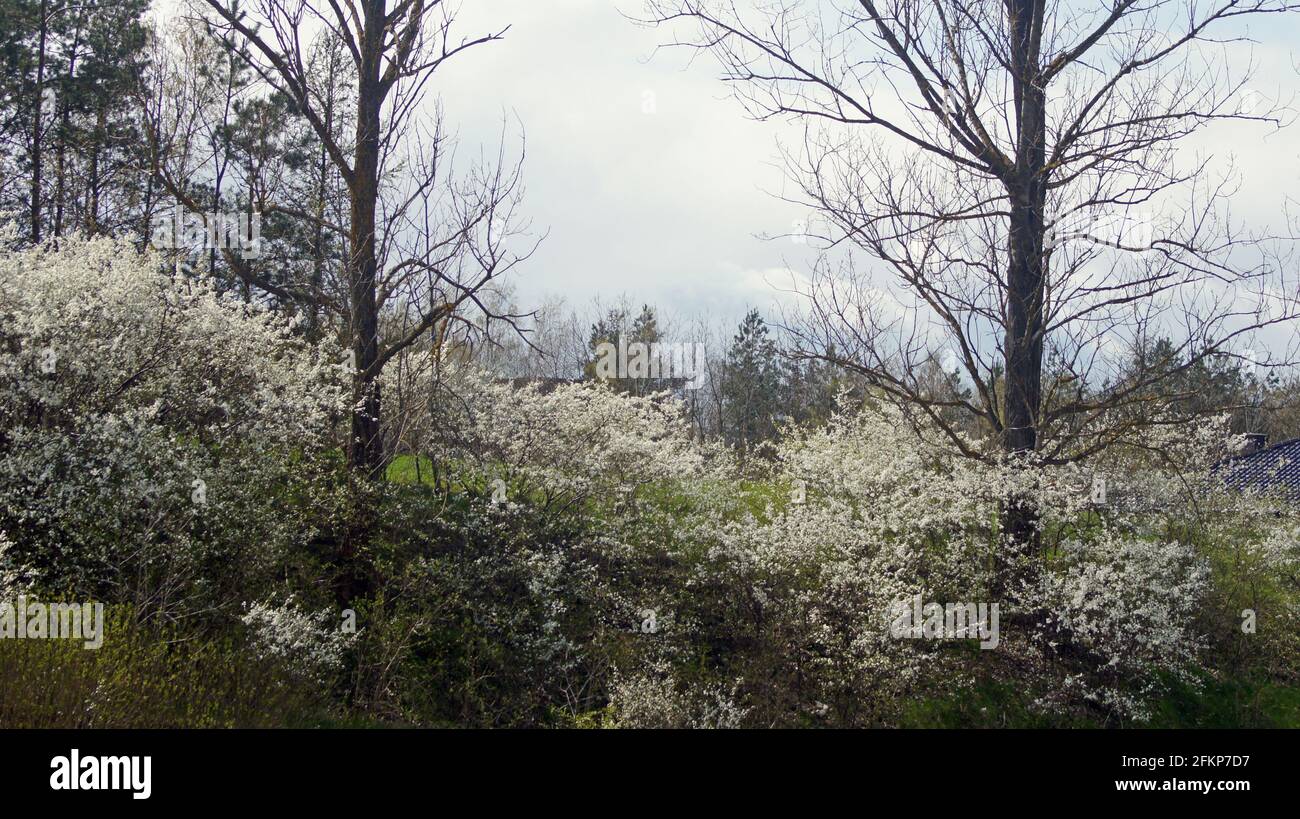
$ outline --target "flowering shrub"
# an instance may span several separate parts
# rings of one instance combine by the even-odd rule
[[[610,501],[620,493],[660,481],[689,477],[699,471],[704,460],[699,447],[693,444],[682,406],[665,395],[641,397],[619,394],[600,382],[566,383],[546,392],[537,384],[514,385],[477,370],[463,370],[449,378],[448,388],[454,395],[439,412],[438,457],[459,460],[486,475],[499,476],[511,486],[511,495],[534,496],[541,507],[551,509],[592,499]]]
[[[786,428],[767,462],[698,442],[682,406],[667,393],[637,398],[596,383],[512,384],[464,365],[444,371],[437,389],[396,373],[403,397],[385,420],[390,437],[434,468],[434,480],[352,485],[338,479],[336,428],[346,413],[347,373],[339,349],[299,338],[291,319],[163,271],[157,259],[110,240],[67,239],[58,246],[0,254],[0,594],[28,591],[129,604],[134,638],[148,644],[156,622],[184,623],[206,661],[263,664],[274,698],[244,690],[193,719],[203,724],[265,723],[267,702],[283,700],[303,715],[346,679],[348,707],[390,722],[445,725],[850,726],[907,724],[908,704],[968,694],[987,684],[1006,686],[1044,713],[1104,724],[1150,717],[1167,687],[1241,675],[1300,681],[1300,518],[1286,498],[1224,489],[1214,466],[1234,445],[1221,424],[1169,423],[1075,465],[1002,458],[982,441],[948,439],[934,425],[882,402],[847,400],[825,425]],[[87,724],[149,723],[125,697],[143,673],[190,680],[167,664],[187,655],[158,644],[141,667],[78,659],[64,664],[99,712],[58,707]],[[896,604],[911,600],[1001,607],[998,640],[902,638],[890,623]],[[362,504],[371,515],[363,542],[366,588],[355,601],[360,633],[340,633],[321,601]],[[1011,498],[1033,510],[1031,544],[1012,544],[1002,525]],[[3,668],[16,679],[46,661],[40,650],[11,650]],[[182,707],[167,722],[192,719]]]
[[[1060,688],[1045,695],[1044,705],[1068,703],[1071,697],[1081,697],[1114,712],[1142,717],[1148,716],[1145,699],[1160,672],[1183,676],[1193,668],[1202,642],[1193,625],[1207,589],[1209,572],[1205,561],[1189,544],[1129,538],[1106,530],[1090,541],[1069,541],[1059,566],[1040,575],[1038,606],[1047,613],[1040,627],[1051,651],[1060,653],[1073,673],[1066,673]]]
[[[234,594],[311,533],[302,504],[276,504],[273,499],[300,496],[319,468],[333,417],[344,408],[336,351],[295,338],[291,323],[272,312],[219,295],[205,282],[176,278],[163,271],[157,258],[108,239],[63,239],[59,246],[0,253],[0,521],[14,543],[14,558],[33,572],[35,581],[55,591],[134,602],[145,612],[184,606],[198,610],[240,599]]]
[[[1105,715],[1147,717],[1147,705],[1169,679],[1190,679],[1206,641],[1206,613],[1213,585],[1206,545],[1228,542],[1280,515],[1295,515],[1268,500],[1226,491],[1215,483],[1212,466],[1233,444],[1219,423],[1165,427],[1140,448],[1115,447],[1085,467],[963,458],[941,442],[939,432],[887,405],[868,405],[859,412],[840,412],[824,430],[794,430],[779,449],[786,480],[806,484],[807,506],[842,507],[831,519],[856,520],[850,532],[836,533],[833,522],[821,521],[811,531],[831,534],[836,543],[872,540],[889,545],[891,580],[908,580],[884,596],[920,593],[926,600],[997,601],[1008,616],[1004,652],[1020,656],[1019,668],[1038,668],[1041,708],[1094,707]],[[1026,564],[1019,583],[993,598],[992,557],[1003,546],[997,527],[1002,504],[1009,495],[1029,499],[1037,510],[1041,552]],[[1199,511],[1207,503],[1217,514],[1209,524]],[[1228,612],[1218,611],[1220,631]],[[877,579],[870,588],[888,588]]]
[[[240,620],[251,629],[251,650],[258,660],[277,660],[302,679],[324,684],[342,668],[344,654],[356,637],[356,632],[343,631],[332,610],[324,609],[313,613],[303,612],[290,600],[280,607],[256,602],[250,605]]]
[[[0,529],[0,599],[7,599],[14,594],[25,591],[30,584],[27,576],[30,572],[15,559],[14,544],[7,536],[4,531]]]
[[[687,692],[679,692],[668,664],[661,662],[625,675],[616,673],[612,682],[610,695],[613,726],[631,728],[736,728],[744,726],[749,713],[735,702],[736,691],[723,685],[699,686]]]
[[[556,525],[539,509],[524,503],[492,508],[488,499],[459,494],[430,505],[428,491],[409,486],[385,506],[392,545],[379,556],[378,568],[388,579],[383,593],[364,603],[357,616],[365,626],[356,647],[357,687],[354,697],[369,712],[397,722],[420,724],[529,725],[562,723],[601,705],[609,672],[609,652],[631,618],[609,575],[635,571],[628,558],[604,553],[605,543],[566,518]]]
[[[727,453],[692,444],[671,402],[613,395],[596,386],[564,386],[548,395],[474,376],[449,449],[485,473],[510,475],[512,504],[494,506],[483,497],[458,541],[480,545],[440,563],[437,598],[458,600],[492,626],[492,640],[530,650],[512,653],[511,672],[541,682],[577,721],[603,697],[561,695],[574,678],[585,693],[605,687],[600,721],[623,725],[897,725],[905,703],[967,689],[981,680],[1010,681],[1046,713],[1074,713],[1103,721],[1148,717],[1150,704],[1172,680],[1196,681],[1213,628],[1228,632],[1209,545],[1231,541],[1246,524],[1258,529],[1262,500],[1216,490],[1210,466],[1224,451],[1227,435],[1210,424],[1161,433],[1176,462],[1117,447],[1089,464],[1056,465],[963,457],[931,430],[886,404],[847,405],[821,429],[788,429],[770,469],[751,460],[744,471]],[[934,602],[998,603],[1004,615],[997,649],[982,653],[969,641],[902,640],[890,635],[890,607],[918,596]],[[1029,498],[1037,510],[1038,548],[1028,553],[1015,585],[997,590],[995,556],[1005,546],[998,522],[1009,495]],[[1210,524],[1199,516],[1197,502],[1212,502],[1223,515]],[[560,523],[547,513],[562,496],[570,513]],[[1279,578],[1285,560],[1265,572]],[[556,584],[557,565],[569,582]],[[1109,491],[1096,492],[1099,474]]]

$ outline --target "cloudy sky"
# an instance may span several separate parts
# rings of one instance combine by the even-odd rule
[[[448,126],[458,134],[461,156],[494,151],[505,119],[513,146],[521,124],[527,140],[525,215],[548,237],[514,279],[520,305],[533,308],[550,296],[561,295],[578,308],[595,298],[653,303],[672,316],[707,316],[730,324],[750,306],[771,309],[814,260],[808,247],[781,236],[808,214],[778,197],[790,188],[777,162],[777,139],[799,139],[790,124],[753,122],[730,96],[711,56],[655,48],[673,37],[669,30],[641,27],[628,18],[642,13],[641,0],[461,0],[457,37],[472,37],[510,26],[504,40],[467,50],[439,70],[431,90],[443,103]],[[1300,126],[1279,132],[1256,125],[1225,124],[1190,139],[1183,149],[1235,162],[1242,186],[1233,199],[1234,217],[1255,225],[1275,218],[1286,198],[1300,199]],[[1264,17],[1252,22],[1259,44],[1235,53],[1253,61],[1257,72],[1249,90],[1264,100],[1296,103],[1298,15]],[[160,0],[158,10],[165,15],[179,0]],[[1247,67],[1234,57],[1234,73]]]
[[[775,162],[779,125],[752,122],[728,95],[711,58],[700,58],[690,67],[685,51],[654,51],[668,32],[640,27],[622,15],[640,11],[639,0],[490,0],[465,3],[459,21],[464,35],[510,24],[505,41],[477,48],[446,67],[438,87],[450,125],[459,131],[462,149],[496,140],[504,111],[522,122],[527,141],[525,212],[550,235],[516,281],[521,300],[560,292],[578,306],[599,294],[606,302],[625,294],[635,302],[654,302],[666,311],[738,319],[747,306],[769,306],[777,289],[791,285],[787,267],[807,269],[809,252],[788,237],[767,241],[757,236],[788,233],[804,211],[777,199],[786,180]]]
[[[729,95],[711,58],[703,54],[691,65],[687,51],[655,49],[671,32],[640,27],[625,16],[641,13],[641,0],[480,0],[464,3],[460,18],[462,36],[511,25],[504,41],[472,50],[444,69],[437,90],[464,147],[493,143],[505,112],[520,119],[527,135],[527,213],[550,234],[517,283],[522,301],[560,292],[578,305],[598,294],[608,300],[624,294],[671,311],[737,318],[747,306],[770,306],[779,289],[791,286],[791,272],[808,270],[809,251],[786,238],[770,240],[759,236],[786,233],[805,213],[775,197],[789,185],[776,162],[776,141],[789,126],[751,121]],[[1244,185],[1233,203],[1236,216],[1254,221],[1270,218],[1300,181],[1296,130],[1270,133],[1268,128],[1232,125],[1216,128],[1186,148],[1236,160]],[[1296,91],[1295,24],[1276,16],[1255,21],[1262,43],[1251,49],[1258,73],[1251,86],[1266,100],[1292,100]]]

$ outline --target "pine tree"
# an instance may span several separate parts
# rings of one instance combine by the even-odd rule
[[[748,453],[757,445],[776,436],[775,416],[782,413],[785,381],[777,343],[770,337],[767,325],[757,310],[750,310],[740,325],[727,354],[723,370],[722,400],[723,404],[723,437],[743,453]]]

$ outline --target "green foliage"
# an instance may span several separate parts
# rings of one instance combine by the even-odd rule
[[[328,710],[328,691],[302,682],[280,664],[250,655],[237,629],[189,632],[177,626],[140,623],[130,606],[110,606],[105,609],[104,638],[100,649],[88,649],[77,639],[0,639],[0,726],[7,728],[76,728],[267,727],[311,724]]]
[[[1139,728],[1300,728],[1300,687],[1253,681],[1247,678],[1231,678],[1219,681],[1206,675],[1193,683],[1170,679],[1168,692],[1156,701],[1152,718],[1142,722],[1118,723],[1124,727]],[[907,705],[901,725],[910,728],[1099,728],[1106,724],[1096,718],[1074,713],[1049,713],[1031,707],[1035,694],[1014,683],[986,680],[954,692],[933,692]]]
[[[1254,680],[1249,677],[1232,677],[1217,681],[1207,675],[1196,684],[1174,682],[1168,695],[1162,698],[1152,719],[1141,727],[1162,728],[1300,728],[1300,686]]]
[[[770,335],[766,324],[757,310],[751,310],[743,320],[727,353],[721,387],[725,431],[730,442],[744,452],[776,436],[776,416],[780,414],[784,396],[784,379],[777,345]]]

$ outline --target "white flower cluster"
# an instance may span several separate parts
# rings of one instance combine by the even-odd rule
[[[336,615],[326,608],[314,613],[301,611],[290,598],[284,605],[276,606],[256,602],[247,606],[241,621],[250,628],[253,654],[260,659],[282,662],[292,672],[307,680],[324,683],[341,668],[344,654],[351,646],[360,632],[349,632],[342,629]]]
[[[1216,482],[1212,465],[1233,446],[1222,421],[1170,425],[1150,432],[1140,448],[1117,446],[1085,465],[1059,465],[961,457],[934,428],[889,405],[868,405],[855,412],[842,412],[823,430],[794,430],[778,448],[784,480],[800,484],[800,502],[754,535],[753,556],[775,549],[819,555],[819,565],[835,565],[841,549],[860,556],[857,564],[839,558],[840,573],[862,587],[857,598],[869,608],[920,593],[928,600],[994,601],[1004,608],[1004,650],[1046,655],[1072,673],[1040,680],[1045,686],[1060,685],[1059,696],[1044,697],[1043,705],[1092,702],[1117,715],[1142,716],[1147,698],[1169,677],[1191,680],[1208,621],[1219,618],[1221,630],[1236,625],[1231,610],[1210,612],[1211,570],[1203,545],[1250,549],[1268,556],[1274,575],[1296,565],[1297,539],[1280,531],[1294,525],[1296,511],[1270,498],[1228,491]],[[989,599],[994,552],[1003,547],[996,524],[1008,497],[1026,498],[1039,513],[1036,523],[1043,552],[1029,562],[1020,586],[1004,591],[1005,599]],[[903,677],[918,672],[917,656],[895,651],[874,656]],[[1099,502],[1091,488],[1099,476],[1109,484],[1109,497]],[[860,643],[872,632],[865,625],[855,636]]]
[[[464,459],[500,476],[520,495],[536,494],[544,507],[570,503],[599,495],[608,501],[621,490],[671,478],[685,478],[698,472],[704,462],[702,452],[692,441],[680,403],[666,394],[638,398],[617,393],[602,383],[567,383],[547,392],[535,383],[518,386],[482,371],[465,370],[450,381],[458,399],[448,402],[439,433],[442,457]]]
[[[0,530],[0,599],[7,599],[18,593],[29,591],[31,570],[19,563],[14,553],[14,545],[3,530]]]
[[[144,418],[189,425],[195,433],[224,439],[251,434],[284,442],[319,435],[330,414],[344,408],[344,394],[337,383],[338,352],[307,344],[293,337],[291,323],[276,313],[217,292],[207,279],[178,279],[166,273],[156,255],[137,253],[128,243],[107,239],[62,239],[57,250],[47,247],[0,254],[0,312],[4,317],[5,350],[0,351],[0,382],[6,390],[6,419],[51,427],[133,410]]]
[[[1094,700],[1112,711],[1140,717],[1147,715],[1142,695],[1161,671],[1182,675],[1192,668],[1202,642],[1193,625],[1208,588],[1209,568],[1191,545],[1174,541],[1149,540],[1105,531],[1088,541],[1072,541],[1066,549],[1061,566],[1040,576],[1037,603],[1047,614],[1042,636],[1054,651],[1062,652],[1108,685],[1091,684],[1083,673],[1066,676],[1061,694]],[[1121,684],[1127,680],[1137,687],[1131,692]]]
[[[0,252],[0,521],[28,564],[39,567],[44,584],[65,587],[99,584],[83,593],[105,593],[104,584],[146,583],[120,594],[162,603],[198,577],[204,555],[230,564],[232,581],[240,569],[273,557],[276,545],[304,535],[300,522],[265,501],[272,486],[285,486],[311,471],[303,455],[323,451],[347,397],[335,350],[299,339],[284,316],[217,292],[210,283],[172,276],[154,255],[137,253],[128,243],[106,239],[63,238],[55,247]]]
[[[626,676],[616,674],[612,685],[611,702],[615,725],[625,728],[717,728],[722,729],[743,727],[747,710],[735,701],[735,688],[716,684],[684,693],[678,690],[667,664],[660,662]]]

